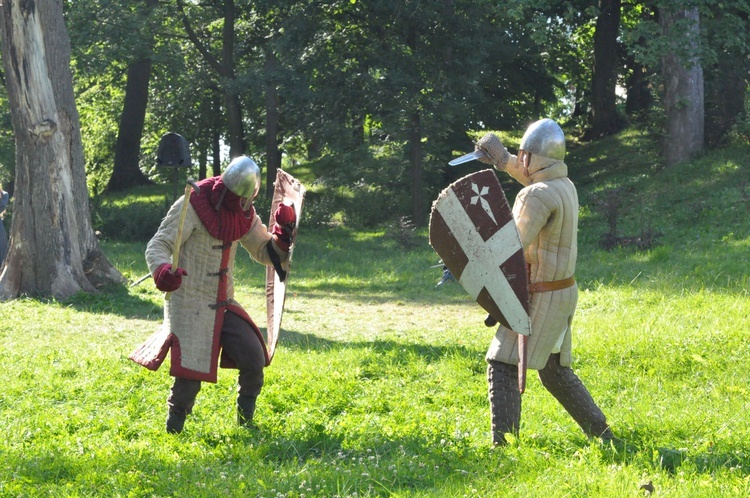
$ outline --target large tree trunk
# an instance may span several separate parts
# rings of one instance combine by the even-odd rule
[[[618,114],[616,106],[616,88],[619,64],[618,65],[617,38],[619,34],[621,12],[621,0],[599,0],[600,13],[597,19],[594,37],[594,64],[592,80],[592,114],[591,129],[588,135],[592,138],[597,138],[613,134],[623,129],[624,123]]]
[[[673,165],[690,159],[703,149],[704,141],[704,89],[703,72],[697,57],[699,38],[699,13],[697,7],[688,10],[660,11],[660,21],[667,36],[675,22],[683,20],[693,21],[689,33],[691,37],[687,53],[693,54],[685,58],[681,57],[674,51],[665,54],[662,59],[662,68],[664,83],[664,105],[667,119],[666,134],[662,149],[667,165]]]
[[[4,70],[16,140],[16,165],[15,200],[7,264],[0,278],[0,300],[12,299],[22,293],[65,299],[80,291],[92,292],[105,283],[124,283],[123,278],[101,251],[91,225],[78,113],[75,106],[70,64],[70,43],[64,21],[61,2],[53,0],[4,0],[0,9],[0,20]]]
[[[227,113],[228,136],[227,136],[230,148],[230,157],[234,158],[244,154],[245,150],[244,139],[244,130],[241,103],[239,97],[234,90],[230,89],[233,84],[227,84],[225,91],[225,106]]]
[[[152,183],[140,170],[140,144],[143,132],[148,100],[148,94],[152,65],[150,57],[146,57],[132,61],[128,68],[125,95],[114,152],[114,170],[107,187],[107,191],[120,191],[134,186]]]

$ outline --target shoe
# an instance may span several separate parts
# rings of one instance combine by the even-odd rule
[[[183,431],[184,425],[186,418],[186,414],[178,414],[174,412],[170,411],[167,418],[166,423],[166,432],[172,434],[178,434]]]
[[[601,442],[604,446],[610,447],[618,451],[626,449],[626,442],[614,435],[610,429],[607,429],[599,438]]]

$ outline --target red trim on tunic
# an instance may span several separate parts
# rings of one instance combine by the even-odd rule
[[[129,359],[142,366],[150,370],[154,371],[158,370],[166,357],[174,338],[173,334],[169,333],[165,334],[163,330],[159,329],[154,333],[132,353],[129,355]]]
[[[236,368],[234,362],[221,353],[220,337],[226,310],[235,313],[249,324],[257,336],[263,347],[266,360],[265,367],[270,364],[269,352],[261,332],[244,309],[234,304],[224,304],[216,309],[212,341],[211,363],[209,372],[199,372],[182,367],[179,342],[175,336],[172,342],[170,375],[195,380],[216,383],[218,367],[227,368]],[[226,273],[220,273],[217,291],[216,303],[226,303],[227,299],[228,279]],[[231,253],[231,245],[227,243],[222,250],[220,270],[228,267],[229,260]]]
[[[173,338],[171,342],[170,369],[170,376],[177,377],[193,380],[203,381],[215,383],[217,382],[217,373],[215,369],[208,373],[195,371],[181,366],[181,350],[178,337],[172,334]]]

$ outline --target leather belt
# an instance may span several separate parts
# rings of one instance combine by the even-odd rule
[[[531,294],[536,293],[547,292],[559,290],[571,287],[576,284],[575,276],[571,276],[571,277],[561,280],[546,282],[538,282],[530,284],[529,291]]]

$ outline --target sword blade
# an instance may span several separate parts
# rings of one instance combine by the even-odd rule
[[[486,153],[481,149],[477,149],[477,150],[459,157],[449,162],[449,166],[454,166],[458,165],[474,160],[486,157]]]

